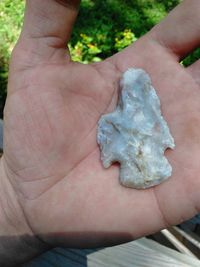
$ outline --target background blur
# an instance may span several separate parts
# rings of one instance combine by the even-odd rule
[[[69,46],[73,60],[85,63],[99,61],[119,51],[133,42],[159,22],[168,12],[181,2],[181,0],[94,0],[82,0],[81,6],[78,18],[72,35],[71,42]],[[2,113],[6,95],[6,89],[8,73],[8,64],[11,52],[18,38],[22,24],[25,1],[21,0],[0,0],[0,119],[4,113]],[[186,66],[190,64],[200,57],[200,49],[197,49],[194,53],[185,59],[182,63]]]

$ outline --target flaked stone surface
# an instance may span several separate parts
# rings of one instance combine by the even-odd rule
[[[139,189],[142,189],[157,185],[171,176],[172,168],[168,161],[164,155],[166,148],[175,148],[174,140],[170,133],[168,126],[161,113],[160,106],[160,102],[155,90],[151,84],[150,76],[142,69],[137,69],[131,68],[126,71],[120,81],[120,86],[121,90],[117,107],[114,112],[102,116],[99,121],[98,126],[97,139],[101,152],[101,160],[105,168],[109,168],[114,162],[120,162],[120,181],[122,185]]]

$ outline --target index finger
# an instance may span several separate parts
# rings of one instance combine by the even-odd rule
[[[153,28],[150,34],[157,41],[163,46],[169,49],[179,60],[187,55],[196,48],[200,45],[200,0],[184,0],[181,4],[176,7],[163,21]]]

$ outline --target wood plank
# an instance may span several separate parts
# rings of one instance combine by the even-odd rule
[[[187,247],[172,234],[169,230],[165,229],[164,229],[160,232],[178,249],[178,250],[183,253],[191,256],[195,258],[197,258]]]
[[[200,239],[196,234],[191,232],[192,231],[183,230],[180,228],[176,226],[175,226],[172,228],[176,231],[187,240],[190,242],[199,249],[200,249]]]
[[[171,226],[170,231],[188,248],[191,252],[196,255],[199,260],[200,258],[200,236],[195,233],[196,232],[191,232],[190,230],[181,228],[179,227],[174,227],[176,226],[172,227]]]
[[[159,244],[160,243],[155,242],[155,241],[144,238],[141,239],[137,241],[140,242],[142,241],[142,244],[145,245],[145,244],[150,247],[156,251],[156,250],[165,255],[175,259],[187,265],[180,265],[189,267],[187,266],[194,267],[192,266],[198,267],[200,266],[200,262],[199,260],[185,254],[180,253],[175,250],[169,248]]]
[[[138,240],[121,245],[117,246],[93,250],[82,249],[84,250],[74,249],[69,249],[57,248],[46,253],[31,262],[31,263],[24,265],[24,267],[85,267],[130,267],[153,267],[157,266],[162,267],[189,267],[200,267],[200,261],[187,255],[185,255],[161,245],[154,241],[144,238]]]

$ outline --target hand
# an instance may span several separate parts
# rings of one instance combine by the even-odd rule
[[[12,185],[26,219],[34,234],[48,244],[84,247],[112,244],[129,240],[155,232],[172,224],[177,224],[195,215],[200,209],[200,181],[199,177],[200,131],[200,89],[199,82],[200,62],[196,63],[189,68],[185,68],[179,64],[179,60],[200,44],[199,32],[200,26],[199,20],[200,4],[196,0],[185,1],[179,6],[159,25],[138,41],[123,51],[100,63],[85,65],[71,61],[69,53],[65,48],[70,36],[71,29],[77,13],[77,1],[28,0],[27,4],[24,27],[19,41],[12,55],[7,101],[5,111],[5,146],[3,162],[7,178]],[[114,109],[118,98],[118,82],[123,72],[130,67],[142,67],[151,75],[153,83],[161,100],[162,110],[176,143],[175,151],[167,151],[166,155],[173,168],[173,175],[169,180],[153,188],[142,190],[129,189],[121,186],[118,181],[119,167],[115,164],[106,171],[101,165],[99,148],[96,142],[97,123],[101,115]],[[75,4],[62,4],[71,2]]]

